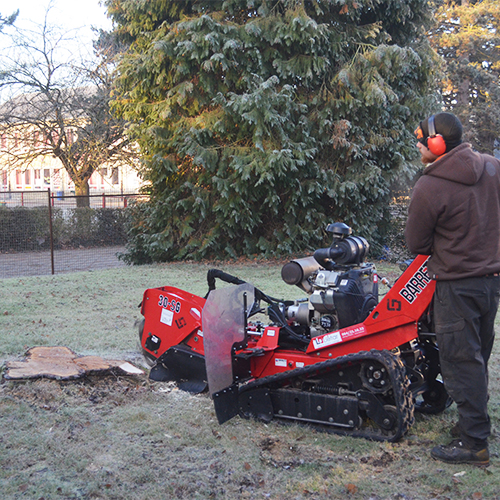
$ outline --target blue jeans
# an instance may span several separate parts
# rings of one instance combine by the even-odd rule
[[[481,449],[485,447],[491,431],[490,421],[487,409],[488,395],[488,364],[494,341],[494,322],[499,303],[500,291],[500,277],[491,275],[450,281],[437,281],[434,299],[434,317],[437,340],[440,354],[441,371],[446,389],[457,405],[462,440],[467,447],[474,449]]]

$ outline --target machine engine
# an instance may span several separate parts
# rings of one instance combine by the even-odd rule
[[[312,337],[362,322],[376,306],[378,302],[378,277],[374,264],[363,262],[370,246],[364,238],[351,236],[351,229],[342,222],[328,225],[327,230],[333,234],[333,241],[330,247],[317,250],[312,257],[294,260],[282,267],[282,278],[287,284],[296,285],[307,293],[310,297],[297,300],[285,306],[285,316],[289,321],[306,327],[306,334]]]

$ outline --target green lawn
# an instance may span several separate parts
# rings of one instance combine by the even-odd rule
[[[209,396],[179,392],[171,383],[150,383],[147,377],[94,376],[74,381],[36,380],[17,382],[4,380],[0,386],[0,489],[3,499],[212,499],[453,499],[500,499],[499,438],[491,438],[492,465],[487,469],[441,464],[429,458],[432,445],[448,441],[448,430],[457,416],[454,405],[439,416],[418,415],[408,435],[397,443],[380,443],[323,433],[295,425],[266,424],[236,418],[221,426],[217,422]],[[280,264],[256,262],[222,265],[186,263],[119,268],[111,270],[2,280],[0,292],[0,362],[21,359],[28,348],[36,346],[67,346],[79,355],[95,354],[108,358],[122,358],[141,365],[135,323],[140,317],[139,307],[144,289],[169,284],[203,296],[207,292],[206,271],[215,266],[250,282],[272,296],[291,299],[303,296],[302,292],[281,282]],[[500,429],[499,350],[496,346],[491,365],[491,415],[494,428]],[[393,281],[399,273],[394,266],[380,264],[381,273]]]

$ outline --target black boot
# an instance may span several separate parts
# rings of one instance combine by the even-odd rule
[[[450,444],[437,446],[431,450],[431,456],[435,459],[454,464],[464,463],[485,466],[489,466],[489,452],[487,446],[480,450],[475,450],[467,447],[461,440],[457,439],[452,441]]]

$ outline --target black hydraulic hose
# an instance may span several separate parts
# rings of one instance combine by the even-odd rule
[[[262,300],[269,304],[268,312],[270,319],[282,327],[286,329],[290,336],[303,343],[308,343],[309,339],[296,333],[288,324],[280,306],[281,301],[272,297],[268,296],[258,289],[254,287],[255,293],[255,298],[258,300]],[[236,277],[217,269],[210,269],[207,274],[207,280],[209,291],[205,297],[206,299],[211,291],[216,289],[215,281],[217,278],[227,283],[238,285],[244,284],[246,282]]]
[[[286,330],[291,337],[300,342],[304,344],[309,344],[310,339],[305,336],[299,334],[292,329],[288,323],[278,303],[274,303],[269,306],[268,311],[269,318],[274,322],[279,325],[285,330]]]
[[[217,277],[223,281],[231,284],[240,285],[246,282],[236,277],[217,269],[210,269],[207,274],[207,281],[209,289],[209,292],[216,289],[215,281]]]
[[[238,285],[244,284],[247,282],[236,277],[217,269],[210,269],[207,274],[207,280],[209,291],[205,297],[206,299],[211,291],[216,289],[215,281],[217,278],[227,283]],[[255,287],[255,296],[257,300],[263,300],[269,304],[276,302],[280,302],[279,300],[268,296],[261,291]]]

